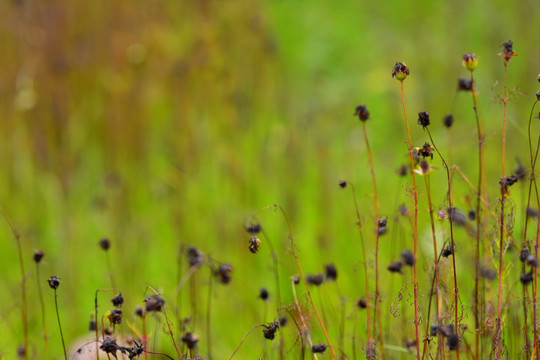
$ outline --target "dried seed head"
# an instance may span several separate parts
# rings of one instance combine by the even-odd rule
[[[267,301],[269,298],[269,294],[268,290],[264,287],[261,287],[260,289],[259,296],[262,300]]]
[[[54,275],[47,280],[50,287],[55,290],[59,287],[60,283],[60,278]]]
[[[161,311],[165,303],[165,301],[163,298],[156,294],[152,294],[145,299],[145,309],[147,312],[156,311]]]
[[[39,263],[40,263],[42,259],[44,256],[44,252],[40,250],[35,250],[34,253],[33,258],[34,262]]]
[[[187,258],[189,263],[191,267],[195,266],[199,266],[203,264],[204,264],[205,260],[204,253],[196,248],[192,246],[187,247]]]
[[[529,248],[523,247],[520,252],[520,260],[521,262],[525,262],[528,258],[530,254]]]
[[[270,340],[274,340],[275,336],[275,334],[277,331],[280,325],[278,321],[273,321],[275,322],[268,323],[267,325],[263,325],[264,329],[263,328],[263,333],[265,338]]]
[[[435,323],[430,325],[430,336],[435,337],[433,336],[437,336],[439,328],[439,325]]]
[[[110,337],[106,337],[103,341],[101,346],[100,347],[101,350],[108,354],[112,354],[116,359],[116,352],[121,349],[120,348],[114,339]]]
[[[447,338],[447,344],[449,348],[450,351],[455,350],[457,350],[459,346],[459,337],[457,334],[453,333],[454,334],[450,334]]]
[[[473,86],[473,82],[471,79],[467,78],[460,77],[458,80],[458,90],[463,91],[471,91]]]
[[[538,90],[535,94],[536,96],[538,101],[540,101],[540,90]]]
[[[474,71],[474,70],[478,65],[478,60],[476,59],[476,55],[473,53],[468,52],[463,55],[463,65],[470,71]]]
[[[367,304],[367,299],[365,298],[360,298],[357,302],[357,306],[362,309],[363,309],[367,308],[368,302]]]
[[[392,77],[395,77],[397,80],[402,81],[409,75],[410,75],[410,70],[408,66],[405,63],[401,62],[396,62],[396,63],[392,71]]]
[[[124,299],[121,293],[115,296],[115,297],[111,299],[113,306],[118,307],[119,307],[124,303]]]
[[[468,211],[468,217],[470,221],[474,221],[476,218],[476,211],[472,209]]]
[[[313,344],[312,347],[312,353],[324,353],[327,348],[327,345],[323,343],[318,343],[320,344]]]
[[[142,317],[144,313],[144,309],[140,306],[138,306],[135,308],[135,312],[134,312],[136,316]]]
[[[494,280],[497,276],[497,272],[493,269],[485,267],[482,267],[480,270],[480,275],[485,278],[489,280]]]
[[[228,284],[230,282],[231,278],[231,273],[233,268],[232,265],[226,263],[220,265],[217,270],[217,275],[220,282],[224,284]]]
[[[279,326],[282,327],[286,325],[288,321],[288,318],[285,316],[283,316],[279,318]]]
[[[418,125],[420,125],[424,128],[430,125],[430,119],[429,114],[427,111],[423,111],[418,113]]]
[[[450,335],[455,333],[455,329],[453,324],[447,324],[439,328],[440,333],[444,336],[450,336]]]
[[[19,345],[21,346],[18,346],[17,351],[17,355],[20,357],[24,357],[26,354],[26,349],[23,345]]]
[[[396,261],[391,263],[390,263],[388,267],[387,268],[390,272],[395,273],[401,273],[402,264],[400,261]]]
[[[108,238],[104,238],[99,241],[99,243],[100,247],[104,250],[106,251],[110,248],[111,244],[109,239]]]
[[[379,218],[377,222],[377,227],[378,235],[382,235],[386,233],[388,229],[387,228],[387,218],[385,217],[383,218]]]
[[[341,180],[339,181],[339,185],[341,188],[345,188],[347,185],[347,181],[343,180]]]
[[[325,265],[325,274],[326,280],[331,281],[335,281],[337,278],[337,270],[336,266],[332,263]]]
[[[449,245],[443,248],[441,252],[441,256],[445,258],[446,258],[454,253],[453,247],[450,243]]]
[[[256,254],[259,250],[261,241],[255,236],[252,236],[249,241],[249,249],[251,253]]]
[[[526,260],[528,265],[530,265],[532,267],[536,267],[538,266],[538,262],[537,258],[533,255],[532,254],[528,256]]]
[[[454,118],[452,114],[448,114],[444,116],[443,121],[444,125],[446,128],[450,128],[453,124],[454,120]]]
[[[500,45],[504,47],[503,52],[498,55],[502,56],[505,60],[507,63],[513,56],[517,56],[517,55],[513,50],[513,41],[511,40],[509,40]]]
[[[419,155],[423,157],[424,159],[428,157],[431,157],[429,158],[433,159],[433,149],[429,143],[428,142],[424,142],[426,143],[418,150]]]
[[[414,255],[412,251],[408,249],[406,249],[402,251],[401,256],[402,259],[404,264],[408,266],[412,266],[414,265],[416,260]]]
[[[507,176],[502,179],[504,180],[499,180],[499,187],[503,189],[505,193],[508,193],[508,188],[513,185],[518,181],[518,177],[514,175],[510,175],[512,176]]]
[[[196,346],[199,340],[199,339],[198,335],[192,332],[187,332],[183,334],[181,338],[182,342],[189,348],[187,349],[194,349]]]
[[[122,309],[116,308],[109,310],[106,314],[106,316],[108,320],[111,324],[121,324],[122,322],[123,313]]]
[[[246,226],[245,225],[245,230],[249,233],[253,235],[258,233],[262,230],[262,226],[260,224],[256,223],[253,223]]]
[[[361,104],[356,107],[354,115],[359,117],[360,120],[364,122],[369,119],[369,112],[364,104]]]
[[[453,206],[454,207],[448,208],[447,207],[447,212],[451,221],[452,221],[454,225],[465,226],[467,225],[467,218],[463,212],[459,209]]]
[[[531,283],[533,280],[533,273],[531,270],[530,272],[524,273],[523,272],[520,276],[520,280],[523,285],[527,285]]]
[[[319,286],[323,283],[324,279],[322,272],[317,274],[310,274],[306,275],[306,281],[307,283],[312,285]]]

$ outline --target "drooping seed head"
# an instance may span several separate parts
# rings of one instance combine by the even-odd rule
[[[367,105],[361,104],[356,107],[354,115],[359,117],[359,119],[363,122],[367,121],[369,118],[369,112],[366,106]]]
[[[120,350],[120,348],[116,341],[112,338],[110,337],[106,337],[103,341],[101,346],[100,347],[101,350],[108,354],[112,354],[116,359],[116,352]]]
[[[263,325],[264,329],[263,330],[264,337],[269,340],[274,340],[275,336],[275,334],[279,328],[280,325],[278,321],[273,321],[275,322],[268,323],[267,325]]]
[[[42,259],[44,256],[44,252],[40,250],[35,250],[34,253],[33,258],[34,262],[39,263],[40,263]]]
[[[323,343],[318,343],[320,344],[313,344],[312,347],[312,353],[324,353],[327,348],[327,345]]]
[[[475,70],[475,69],[478,65],[478,59],[477,61],[476,56],[474,53],[468,52],[463,55],[463,66],[465,66],[471,72]]]
[[[217,270],[217,275],[220,282],[224,284],[228,284],[230,282],[231,278],[231,273],[233,269],[232,265],[230,264],[225,263],[220,265]]]
[[[118,307],[119,307],[124,303],[124,299],[121,293],[115,296],[115,297],[111,299],[113,306]]]
[[[410,70],[408,66],[405,63],[401,62],[396,62],[396,63],[392,71],[392,77],[395,77],[397,80],[402,81],[409,75],[410,75]]]
[[[259,251],[261,242],[256,236],[252,236],[249,241],[249,249],[251,253],[255,254]]]
[[[256,223],[253,223],[246,226],[245,225],[245,230],[249,233],[253,235],[258,233],[262,230],[262,226],[260,224]]]
[[[427,111],[423,111],[418,113],[418,125],[420,125],[424,128],[430,125],[430,119],[429,114]]]
[[[60,278],[54,275],[47,280],[50,287],[55,290],[58,289],[58,288],[60,284]]]

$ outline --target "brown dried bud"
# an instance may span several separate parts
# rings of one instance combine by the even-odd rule
[[[109,239],[108,238],[104,238],[99,241],[99,243],[100,247],[104,250],[106,251],[110,248],[111,244]]]
[[[256,254],[259,250],[261,241],[255,236],[252,236],[249,241],[249,249],[251,253]]]
[[[181,339],[184,344],[190,349],[194,349],[196,346],[199,340],[199,339],[198,335],[192,332],[187,332],[183,334]]]
[[[444,126],[447,128],[450,128],[453,124],[454,118],[452,114],[447,114],[443,119]]]
[[[154,311],[161,311],[165,303],[165,301],[163,298],[156,294],[152,294],[145,299],[145,310],[149,312]]]
[[[420,125],[424,127],[424,128],[430,125],[430,120],[429,113],[425,111],[423,111],[418,113],[418,125]]]
[[[405,63],[401,62],[396,62],[396,63],[392,71],[392,77],[395,77],[397,80],[402,81],[409,75],[410,75],[410,70],[408,66]]]
[[[360,120],[364,122],[365,121],[369,119],[369,112],[364,104],[361,104],[356,107],[354,115],[359,117]]]
[[[458,79],[458,90],[463,91],[471,91],[473,86],[473,82],[471,79],[462,77]]]
[[[40,263],[42,259],[44,256],[44,252],[40,250],[36,250],[35,249],[33,258],[34,262],[39,263]]]
[[[47,280],[50,287],[55,290],[59,287],[60,283],[60,278],[54,275]]]

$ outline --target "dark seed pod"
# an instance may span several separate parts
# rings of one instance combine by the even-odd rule
[[[220,282],[224,284],[228,284],[230,282],[231,278],[231,273],[233,268],[232,265],[226,263],[220,265],[217,270],[217,276]]]
[[[364,122],[365,121],[369,119],[369,112],[364,104],[361,104],[356,107],[354,115],[359,117],[360,120]]]
[[[366,298],[362,298],[357,301],[357,306],[362,309],[368,308],[367,307],[367,302]]]
[[[447,344],[448,346],[450,351],[455,350],[457,350],[459,346],[459,337],[457,334],[453,333],[447,337]]]
[[[406,249],[402,251],[401,256],[402,259],[404,264],[408,266],[412,266],[414,265],[416,260],[414,255],[412,251],[408,249]]]
[[[454,120],[454,118],[452,114],[446,114],[443,119],[443,123],[446,128],[450,128],[453,124]]]
[[[312,347],[312,353],[324,353],[327,348],[327,345],[323,343],[319,343],[321,344],[313,344]]]
[[[471,91],[473,86],[473,82],[471,79],[467,78],[459,78],[458,81],[458,90],[463,91]]]
[[[104,250],[106,251],[110,248],[111,244],[110,240],[108,238],[104,238],[99,241],[99,243],[100,247]]]
[[[425,142],[425,144],[418,150],[418,154],[424,158],[431,157],[429,158],[433,159],[433,149],[429,143]]]
[[[435,323],[430,325],[430,336],[435,337],[433,336],[437,336],[439,329],[439,325]]]
[[[331,281],[335,281],[337,278],[337,270],[336,266],[332,263],[325,265],[325,274],[326,280]]]
[[[114,308],[116,309],[111,309],[108,313],[107,318],[111,324],[121,324],[123,315],[122,309]]]
[[[530,254],[530,252],[528,248],[525,247],[521,249],[520,254],[520,260],[521,262],[525,262],[528,258]]]
[[[95,331],[96,329],[96,321],[95,323],[94,319],[90,319],[89,324],[89,331]]]
[[[533,273],[531,270],[530,272],[524,273],[523,272],[520,276],[520,280],[523,285],[527,285],[531,283],[533,280]]]
[[[165,301],[163,298],[156,294],[152,294],[145,299],[145,309],[147,312],[156,311],[161,311],[165,303]]]
[[[472,209],[468,211],[468,217],[470,221],[474,221],[476,218],[476,211]]]
[[[430,167],[428,162],[424,159],[423,158],[420,162],[420,167],[422,171],[423,174],[425,174],[429,172]]]
[[[142,317],[144,313],[144,309],[140,306],[137,306],[135,310],[135,315],[140,316],[138,317]]]
[[[513,50],[513,41],[511,40],[509,40],[500,45],[504,47],[503,52],[504,53],[500,54],[505,60],[507,63],[513,56],[517,55]]]
[[[273,322],[266,324],[268,325],[263,325],[264,329],[263,328],[263,333],[265,338],[270,340],[274,340],[275,336],[275,334],[277,331],[280,325],[279,322],[275,321]]]
[[[409,172],[409,166],[407,164],[403,164],[396,170],[397,174],[401,177],[406,176]]]
[[[377,227],[378,235],[382,235],[386,233],[388,229],[387,228],[387,217],[378,219],[377,223],[378,229]]]
[[[530,265],[532,267],[536,267],[538,266],[538,262],[537,258],[533,255],[532,254],[528,256],[526,260],[528,265]]]
[[[44,256],[44,252],[40,250],[36,250],[35,249],[33,258],[34,262],[39,263],[40,263],[42,259]]]
[[[345,188],[347,185],[347,181],[343,180],[341,180],[339,181],[339,185],[341,188]]]
[[[119,307],[124,303],[124,299],[121,293],[115,296],[115,297],[111,299],[113,306],[118,307]]]
[[[425,111],[423,111],[418,113],[418,125],[420,125],[424,127],[424,128],[430,125],[430,122],[429,113]]]
[[[323,283],[324,279],[322,272],[317,274],[310,274],[306,275],[306,281],[307,283],[312,285],[319,286]]]
[[[508,192],[508,188],[513,185],[518,181],[518,177],[514,175],[512,175],[510,176],[504,177],[502,181],[501,179],[499,182],[499,187],[503,189],[505,191],[503,192]]]
[[[387,268],[389,271],[395,273],[395,272],[400,273],[401,273],[401,271],[402,263],[398,261],[394,261],[396,262],[392,262]]]
[[[249,249],[251,253],[256,254],[259,250],[261,241],[255,236],[252,236],[249,241]]]
[[[190,245],[187,249],[187,256],[190,266],[198,266],[202,265],[205,261],[204,253],[201,251]]]
[[[288,318],[285,316],[283,316],[279,318],[279,326],[282,327],[286,325],[288,321]]]
[[[194,349],[196,346],[199,340],[199,339],[198,335],[192,332],[187,332],[183,334],[181,338],[182,342],[189,348],[187,349]]]
[[[50,287],[55,290],[59,287],[60,283],[60,278],[54,275],[47,280]]]
[[[265,301],[268,300],[269,296],[269,292],[268,291],[265,287],[261,287],[260,289],[259,298],[260,298]]]
[[[480,269],[480,275],[485,278],[489,280],[493,280],[497,277],[497,273],[494,269],[484,267]]]
[[[529,207],[527,207],[526,211],[526,215],[529,217],[538,217],[539,214],[537,209]]]
[[[445,247],[441,250],[441,256],[445,258],[450,257],[448,256],[453,255],[454,251],[452,246],[451,244]]]
[[[103,341],[101,346],[100,347],[101,350],[108,354],[112,354],[116,359],[116,353],[119,349],[120,350],[118,345],[114,339],[110,337],[106,337]]]
[[[259,233],[262,229],[261,225],[257,223],[253,223],[246,226],[245,225],[245,230],[249,233],[253,235]]]

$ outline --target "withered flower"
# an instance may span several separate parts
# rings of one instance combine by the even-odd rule
[[[361,104],[356,107],[354,115],[359,117],[360,120],[364,122],[365,121],[369,119],[369,112],[366,106],[367,105]]]
[[[430,119],[429,114],[427,111],[423,111],[418,113],[418,125],[420,125],[424,127],[424,128],[430,125]]]
[[[161,311],[165,303],[165,301],[163,298],[156,294],[152,294],[145,299],[145,307],[146,311],[150,312],[153,311]]]
[[[249,241],[249,249],[251,253],[256,254],[259,250],[261,241],[256,236],[252,236]]]
[[[410,75],[410,70],[408,66],[405,63],[401,62],[396,62],[396,63],[392,71],[392,77],[395,77],[397,80],[402,81],[409,75]]]
[[[478,60],[476,59],[476,55],[473,53],[468,52],[463,55],[463,66],[465,66],[468,70],[472,72],[478,65]]]

